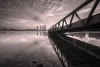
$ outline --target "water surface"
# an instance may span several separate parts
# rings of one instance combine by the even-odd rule
[[[88,31],[84,32],[74,32],[66,33],[67,36],[73,38],[74,38],[81,41],[92,44],[93,45],[100,47],[100,32],[96,31],[92,32],[94,31],[86,32]]]
[[[43,66],[46,67],[62,67],[60,62],[55,52],[48,39],[47,33],[46,32],[42,32],[26,31],[10,31],[2,32],[1,30],[0,35],[0,67],[36,67],[36,65],[41,64],[45,65]],[[36,61],[36,63],[31,63],[34,61]]]

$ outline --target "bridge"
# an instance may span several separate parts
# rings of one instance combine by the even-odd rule
[[[74,38],[71,33],[75,33],[75,32],[81,34],[79,33],[83,33],[83,32],[87,34],[87,32],[91,32],[95,33],[100,31],[100,21],[99,16],[100,18],[100,13],[94,15],[94,13],[96,9],[97,8],[100,1],[100,0],[87,0],[78,7],[66,16],[63,18],[58,22],[51,27],[48,31],[48,36],[51,43],[53,47],[61,62],[63,66],[64,67],[93,67],[100,66],[100,47],[97,46],[93,44],[79,40]],[[89,4],[91,3],[94,2],[92,7],[91,8],[91,9],[88,16],[83,19],[81,19],[78,13],[79,11],[80,10]],[[78,20],[79,21],[74,21],[75,16]],[[68,19],[69,17],[70,19],[70,20]],[[72,34],[74,35],[76,34]]]

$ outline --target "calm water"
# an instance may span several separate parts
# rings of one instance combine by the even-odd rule
[[[69,32],[71,33],[66,33],[67,36],[77,39],[81,41],[89,43],[96,46],[100,47],[100,32],[94,32],[90,31],[92,32],[71,32],[73,33]]]
[[[39,64],[43,64],[44,66],[45,67],[62,67],[62,66],[52,46],[49,41],[47,34],[47,32],[38,32],[34,31],[36,32],[28,31],[8,31],[4,32],[0,32],[0,67],[35,67]],[[75,32],[71,33],[66,33],[66,37],[67,36],[83,41],[97,46],[100,47],[100,32]],[[34,61],[35,61],[35,63],[31,63]]]
[[[18,32],[18,31],[13,32],[9,31],[7,32],[0,32],[0,67],[36,67],[36,65],[41,64],[45,65],[43,66],[46,67],[62,67],[58,58],[48,39],[47,33],[45,32],[34,32],[30,31],[32,32],[26,31],[26,32],[24,31],[20,32],[22,31]],[[34,61],[37,63],[32,63]]]

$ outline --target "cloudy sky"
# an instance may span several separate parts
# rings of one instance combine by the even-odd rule
[[[85,1],[87,0],[0,0],[0,28],[6,27],[7,28],[15,28],[22,29],[33,28],[38,25],[47,25],[47,28],[49,28],[54,24],[56,23],[70,12],[75,9],[75,8],[81,4]],[[81,15],[79,15],[82,19],[86,14],[87,16],[87,12],[89,12],[90,8],[91,8],[93,3],[91,3],[91,4],[87,6],[78,12]],[[97,10],[96,13],[99,12],[100,12],[99,6],[96,10]]]

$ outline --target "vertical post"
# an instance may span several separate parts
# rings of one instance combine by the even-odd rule
[[[62,24],[62,31],[64,27],[64,20],[66,19],[63,19]]]
[[[55,31],[55,26],[53,26],[53,31]]]
[[[74,17],[74,13],[73,13],[70,21],[69,28],[71,28],[73,19]]]
[[[79,21],[84,25],[84,21],[83,23],[82,21],[78,14],[75,12],[75,14]]]
[[[60,25],[60,21],[58,24],[58,29],[59,31],[61,26]]]
[[[55,31],[57,31],[57,23],[55,26]]]
[[[64,21],[66,25],[67,29],[68,27],[68,23],[67,25],[66,18]]]
[[[100,0],[96,0],[90,12],[86,21],[85,25],[88,25],[89,24],[92,17],[92,15],[94,12],[96,8],[100,1]]]

